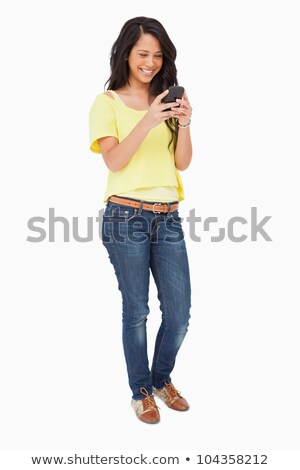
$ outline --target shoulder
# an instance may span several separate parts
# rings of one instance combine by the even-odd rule
[[[90,109],[90,112],[101,112],[106,111],[104,112],[110,111],[114,111],[116,104],[115,100],[112,94],[113,93],[107,92],[109,91],[97,94],[94,100]]]
[[[95,102],[111,103],[115,102],[115,100],[113,94],[109,91],[105,91],[107,92],[99,93],[95,98]]]
[[[103,95],[107,96],[114,100],[114,97],[112,92],[108,90],[109,91],[104,92]]]

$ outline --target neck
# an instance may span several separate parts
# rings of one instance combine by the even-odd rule
[[[133,94],[135,94],[141,96],[148,96],[149,94],[150,87],[150,83],[146,83],[146,84],[139,82],[138,81],[133,79],[129,79],[129,84],[125,86],[125,89]]]

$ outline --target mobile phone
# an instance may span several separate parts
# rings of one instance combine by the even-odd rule
[[[177,100],[175,99],[182,99],[182,97],[184,93],[184,87],[180,86],[170,86],[169,89],[169,93],[161,100],[163,103],[174,102]],[[167,111],[171,110],[171,108],[168,108],[163,111]]]

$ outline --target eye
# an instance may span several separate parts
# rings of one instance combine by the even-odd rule
[[[161,59],[162,57],[162,55],[159,55],[155,56],[155,58]],[[147,54],[138,54],[142,57],[147,57]]]

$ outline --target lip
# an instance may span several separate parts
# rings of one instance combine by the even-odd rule
[[[139,68],[142,73],[146,76],[150,76],[154,73],[154,69],[152,69],[148,71],[147,69]]]

